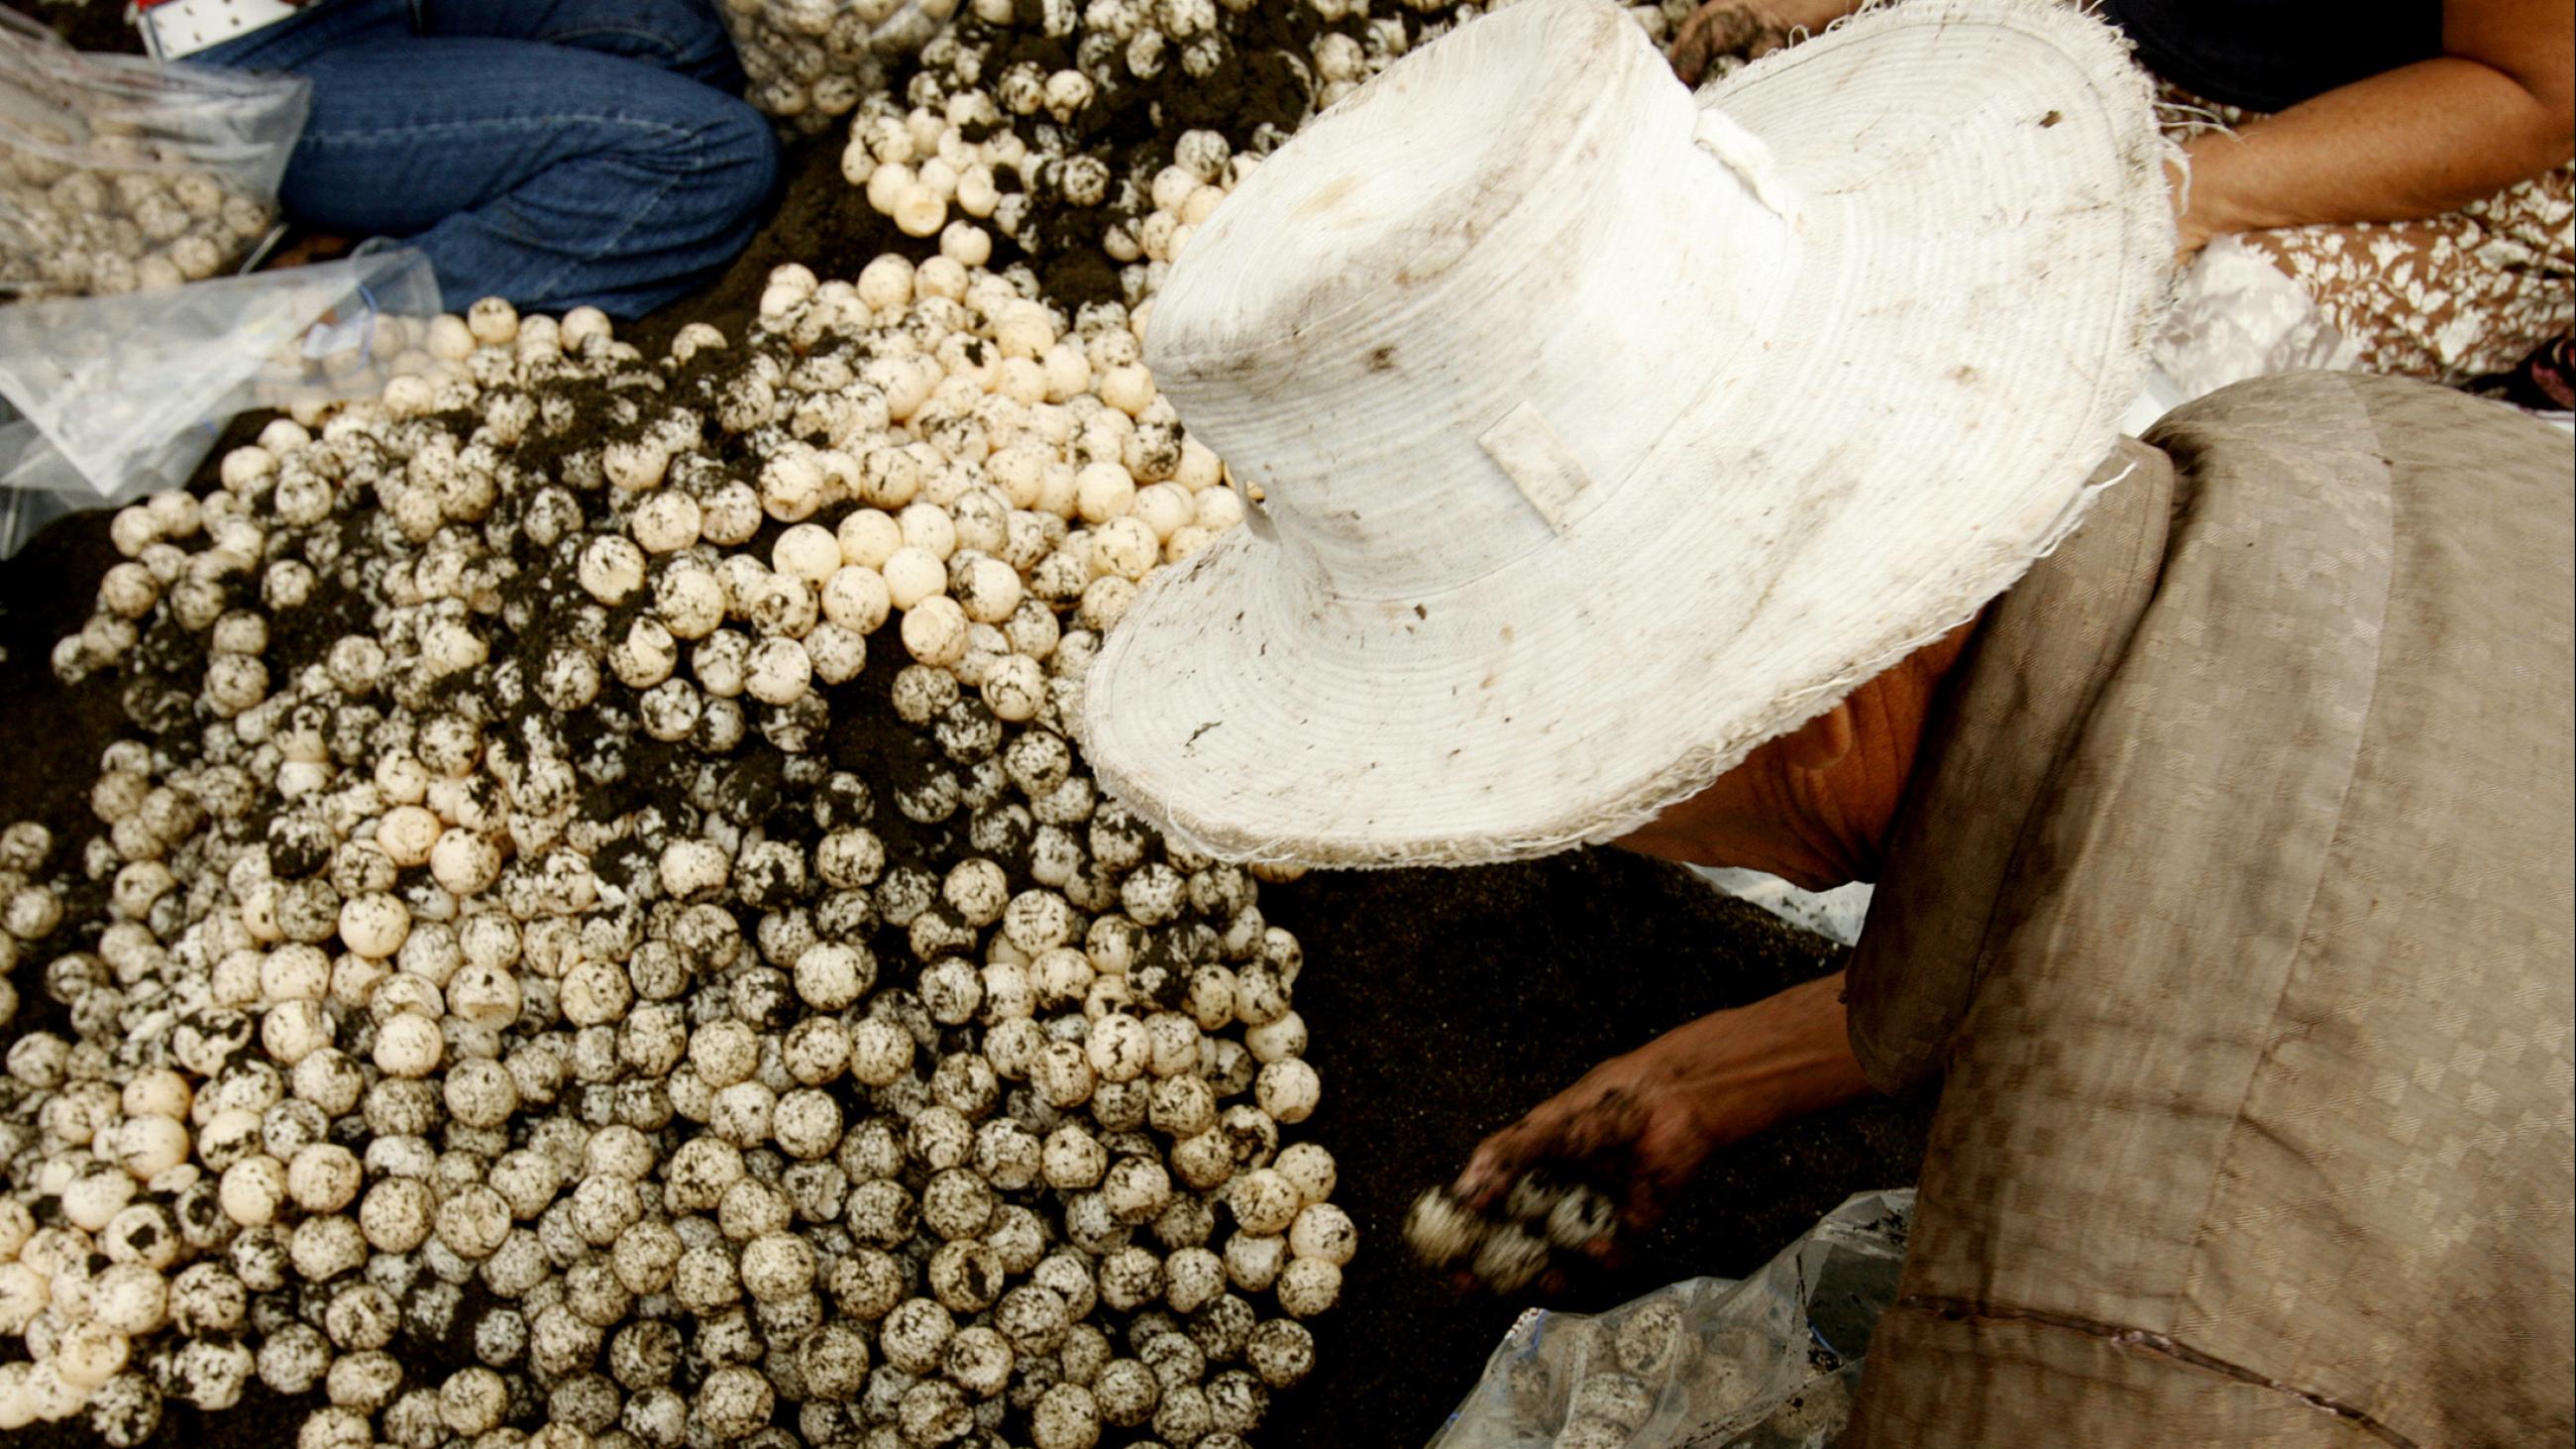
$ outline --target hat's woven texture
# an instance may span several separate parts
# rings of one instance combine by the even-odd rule
[[[1226,857],[1343,866],[1480,862],[1532,855],[1624,834],[1977,610],[2071,528],[2138,381],[2174,235],[2148,85],[2108,26],[2050,0],[1925,0],[1872,10],[1690,97],[1621,10],[1603,0],[1522,0],[1396,65],[1281,149],[1203,227],[1155,305],[1146,358],[1188,425],[1266,497],[1252,524],[1155,579],[1110,634],[1079,704],[1085,748],[1104,783],[1182,841]]]

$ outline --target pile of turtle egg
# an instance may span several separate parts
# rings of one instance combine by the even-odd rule
[[[1304,1320],[1333,1307],[1356,1240],[1324,1148],[1290,1138],[1321,1096],[1294,1001],[1299,943],[1263,918],[1253,875],[1170,846],[1092,784],[1063,728],[1098,639],[1147,575],[1232,526],[1240,505],[1137,362],[1140,312],[1049,307],[1025,272],[884,257],[846,283],[780,268],[746,337],[694,324],[651,361],[591,312],[524,318],[491,301],[428,328],[422,369],[372,399],[284,416],[220,463],[220,488],[125,509],[94,617],[54,652],[60,675],[118,689],[134,729],[105,752],[83,828],[0,833],[0,969],[28,964],[45,1000],[0,1000],[15,1035],[0,1093],[0,1325],[25,1355],[0,1367],[0,1428],[81,1415],[111,1445],[150,1438],[174,1399],[211,1412],[278,1395],[303,1446],[675,1449],[712,1443],[1240,1447],[1315,1358]]]

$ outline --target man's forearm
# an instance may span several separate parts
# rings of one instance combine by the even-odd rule
[[[2335,89],[2248,126],[2232,136],[2209,133],[2192,141],[2188,206],[2180,218],[2186,251],[2218,235],[2277,227],[2416,219],[2445,213],[2544,171],[2569,157],[2572,139],[2551,109],[2511,76],[2478,61],[2441,56]]]
[[[1726,1141],[1874,1093],[1851,1048],[1842,994],[1844,975],[1839,972],[1788,989],[1753,1004],[1700,1019],[1675,1033],[1706,1037],[1678,1055],[1693,1066],[1685,1075]]]

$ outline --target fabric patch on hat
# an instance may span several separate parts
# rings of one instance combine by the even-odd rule
[[[1562,534],[1570,524],[1573,505],[1592,480],[1531,402],[1524,400],[1478,438],[1478,444],[1556,531]]]

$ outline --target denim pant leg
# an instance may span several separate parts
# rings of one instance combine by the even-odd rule
[[[398,41],[416,34],[412,0],[317,0],[289,18],[186,57],[186,63],[256,71],[301,73],[306,63],[333,49],[349,45]]]
[[[339,43],[314,43],[321,21],[349,27],[360,13],[405,0],[345,0],[209,53],[219,63],[292,70],[313,82],[311,113],[281,186],[288,214],[326,231],[400,238],[427,253],[451,309],[494,294],[535,310],[594,304],[620,317],[637,315],[684,294],[726,264],[752,236],[777,175],[777,142],[766,120],[741,100],[653,65],[577,47],[492,39],[415,37],[377,27]]]
[[[520,40],[576,47],[642,61],[737,94],[746,83],[730,38],[708,0],[424,0],[425,35]]]

